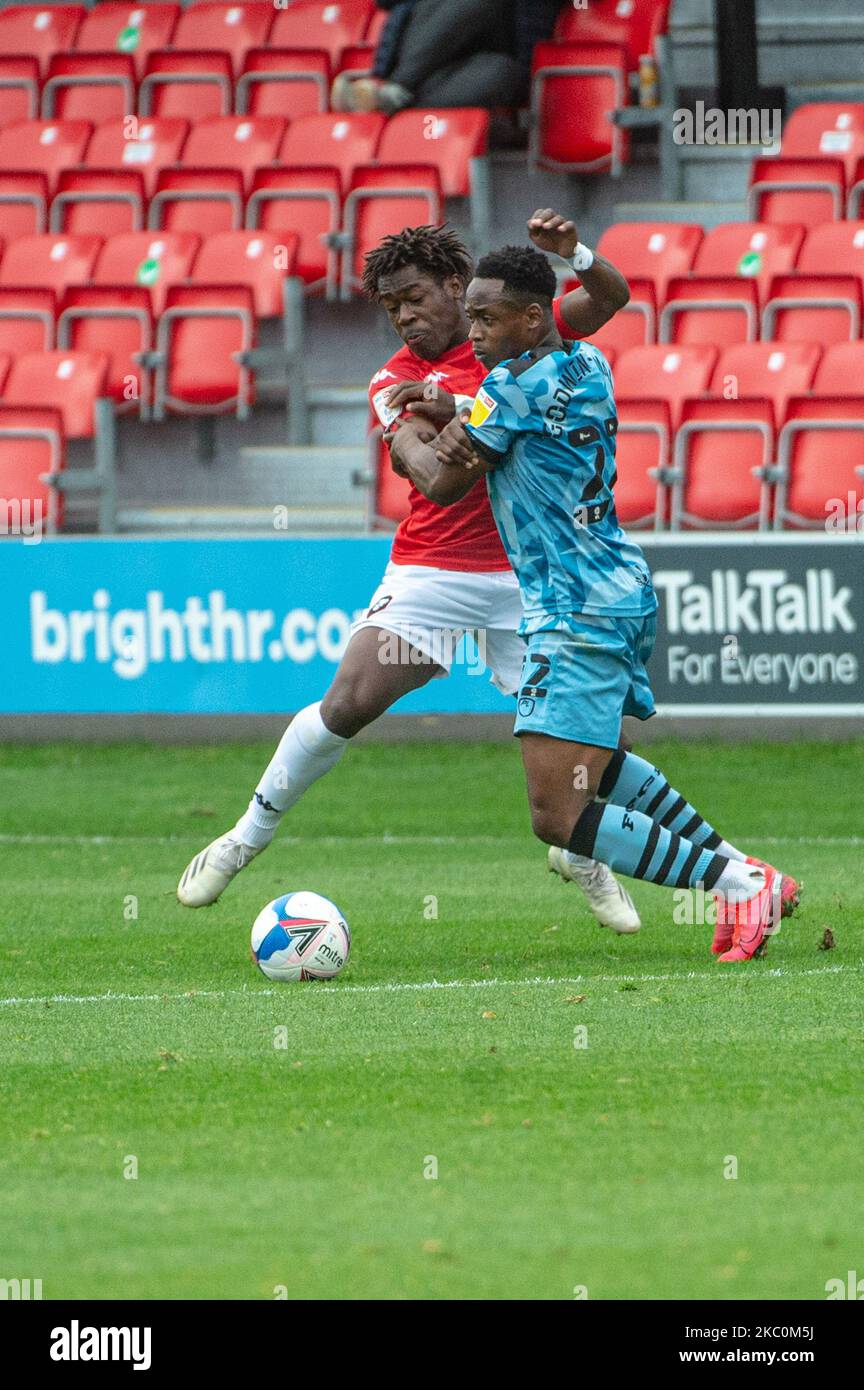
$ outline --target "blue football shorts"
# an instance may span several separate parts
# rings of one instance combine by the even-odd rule
[[[618,746],[623,714],[646,720],[656,712],[646,665],[653,649],[656,633],[656,613],[645,617],[598,617],[574,614],[562,620],[564,625],[529,636],[518,695],[514,734],[531,733],[612,749]]]

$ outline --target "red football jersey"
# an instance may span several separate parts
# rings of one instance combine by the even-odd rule
[[[502,571],[510,568],[492,513],[485,482],[481,477],[464,498],[447,508],[433,503],[410,483],[409,488],[409,514],[400,524],[394,537],[392,559],[394,563],[425,565],[457,571]],[[468,341],[446,352],[434,362],[424,361],[406,347],[399,350],[373,378],[369,388],[370,404],[375,418],[386,428],[396,418],[386,405],[385,395],[397,382],[406,380],[435,381],[453,395],[473,399],[488,372],[476,358]]]
[[[409,514],[399,525],[395,535],[391,555],[394,563],[423,565],[465,572],[502,571],[510,568],[493,516],[484,479],[480,479],[464,498],[446,508],[430,501],[409,483]],[[476,358],[468,341],[450,349],[434,362],[425,361],[403,346],[374,376],[368,390],[373,416],[386,429],[395,417],[384,402],[387,393],[397,382],[406,380],[437,381],[452,395],[473,399],[487,374],[487,370]],[[560,327],[560,298],[553,303],[556,321]]]

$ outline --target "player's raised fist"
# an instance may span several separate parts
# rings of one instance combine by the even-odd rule
[[[570,259],[574,254],[578,241],[578,233],[574,222],[559,215],[552,208],[537,209],[528,220],[529,237],[540,250],[558,255],[565,259]]]

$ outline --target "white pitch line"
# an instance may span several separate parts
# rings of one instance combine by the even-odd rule
[[[311,991],[311,998],[325,993],[338,995],[355,994],[380,994],[454,989],[486,989],[508,987],[565,986],[596,983],[650,983],[680,981],[729,979],[728,975],[719,969],[700,973],[696,971],[644,975],[580,975],[572,977],[537,977],[526,979],[455,980],[451,981],[397,982],[372,985],[331,985],[317,984]],[[0,1007],[24,1006],[46,1004],[77,1004],[151,1002],[170,1002],[191,999],[241,997],[254,998],[283,995],[284,988],[244,989],[189,991],[177,994],[154,993],[146,994],[109,993],[89,996],[60,995],[0,998]],[[777,967],[760,971],[760,975],[774,978],[798,978],[860,971],[864,966],[864,960],[853,965],[846,963],[800,971]]]
[[[300,836],[280,835],[277,843],[292,845],[316,845],[341,846],[369,844],[379,846],[423,846],[493,845],[503,842],[527,841],[527,834],[512,833],[491,835],[391,835],[387,834],[350,836],[340,835]],[[16,834],[0,833],[0,844],[27,846],[46,845],[102,846],[143,844],[182,845],[188,842],[200,843],[205,835],[147,836]],[[864,836],[752,836],[761,845],[801,845],[823,847],[859,847],[864,845]]]

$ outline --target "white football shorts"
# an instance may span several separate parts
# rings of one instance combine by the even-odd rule
[[[392,635],[392,653],[384,654],[391,659],[409,661],[411,649],[443,668],[439,675],[448,675],[453,665],[465,663],[473,675],[489,667],[493,684],[507,696],[518,691],[526,644],[516,631],[523,615],[518,583],[512,571],[463,572],[425,566],[394,564],[391,560],[363,618],[352,625],[352,634],[364,628],[379,628]]]

